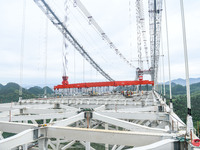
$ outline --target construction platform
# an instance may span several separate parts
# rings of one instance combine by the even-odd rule
[[[18,103],[0,104],[0,129],[1,133],[0,148],[2,150],[12,149],[35,150],[37,149],[42,150],[50,149],[57,150],[63,150],[81,145],[83,149],[90,150],[98,149],[115,150],[127,149],[132,150],[143,149],[160,150],[184,149],[184,147],[188,147],[191,149],[197,149],[190,144],[184,142],[186,130],[186,125],[166,104],[165,100],[158,93],[150,91],[145,91],[142,93],[134,94],[130,97],[126,97],[119,93],[110,93],[93,96],[86,95],[82,96],[78,95],[65,96],[60,98],[36,99],[28,99],[20,100]],[[12,133],[12,137],[4,138],[4,132]],[[98,145],[103,148],[97,147]]]

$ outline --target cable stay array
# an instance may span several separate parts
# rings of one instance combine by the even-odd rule
[[[84,5],[82,4],[80,0],[73,0],[73,1],[71,0],[71,3],[72,1],[74,7],[76,7],[81,11],[88,21],[89,23],[89,25],[93,26],[98,33],[102,38],[110,47],[110,48],[114,50],[117,55],[131,67],[133,68],[137,68],[131,63],[132,62],[128,60],[119,50],[116,46],[110,39],[108,36],[99,25],[94,18],[88,11]]]
[[[58,18],[54,12],[45,1],[46,0],[34,0],[34,1],[38,6],[45,14],[49,19],[58,29],[65,37],[74,47],[93,67],[108,80],[111,81],[115,81],[95,62],[81,45],[74,37],[69,31],[64,23]]]

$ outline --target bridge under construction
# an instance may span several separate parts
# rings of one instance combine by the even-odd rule
[[[136,0],[137,47],[138,63],[137,68],[132,62],[124,56],[99,25],[80,0],[65,0],[65,11],[67,12],[69,8],[66,3],[72,3],[74,8],[77,8],[81,14],[95,30],[117,56],[132,69],[136,69],[136,73],[135,80],[124,81],[117,81],[110,76],[89,54],[87,50],[67,27],[67,14],[64,20],[59,17],[48,0],[34,0],[34,2],[42,11],[63,36],[64,51],[67,47],[66,39],[88,63],[108,81],[96,82],[70,83],[68,81],[66,52],[63,53],[63,69],[62,84],[54,86],[54,95],[48,98],[45,90],[43,98],[27,99],[23,99],[22,85],[19,90],[19,101],[10,103],[0,104],[0,150],[55,150],[76,149],[97,150],[101,149],[110,150],[120,150],[124,149],[131,150],[193,150],[200,149],[200,141],[193,126],[191,110],[187,50],[185,28],[183,5],[183,1],[181,0],[182,21],[183,27],[183,34],[187,88],[187,123],[185,123],[174,113],[173,107],[171,87],[170,66],[169,60],[169,87],[170,93],[169,106],[166,101],[165,88],[165,81],[161,91],[156,87],[159,85],[158,80],[159,62],[161,62],[160,56],[163,56],[160,51],[162,12],[163,0],[149,0],[148,2],[150,45],[148,50],[143,0]],[[143,75],[149,75],[151,80],[143,80]],[[21,74],[20,78],[22,82],[23,62],[21,62]],[[23,57],[23,37],[22,35],[22,53],[21,57]],[[24,34],[24,24],[21,32]],[[145,60],[141,57],[145,53]],[[168,53],[169,56],[169,45],[167,45]],[[166,5],[164,0],[165,8],[166,11]],[[163,76],[165,74],[163,68]]]

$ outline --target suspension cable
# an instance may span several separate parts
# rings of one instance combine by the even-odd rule
[[[184,50],[185,66],[186,79],[187,91],[187,103],[188,109],[191,109],[190,94],[190,90],[189,75],[189,70],[188,61],[187,46],[186,31],[185,26],[185,22],[184,11],[183,0],[180,0],[181,10],[182,25],[183,39]],[[191,112],[188,113],[191,115]]]
[[[92,46],[91,45],[95,48],[92,49],[98,49],[102,51],[103,49],[100,47],[95,46],[99,44],[94,40],[94,35],[89,33],[89,31],[88,33],[85,27],[84,29],[83,23],[77,19],[76,15],[75,17],[73,10],[72,12],[72,9],[68,10],[70,11],[70,15],[73,15],[73,19],[80,25],[76,26],[74,24],[73,28],[77,27],[76,28],[77,28],[76,31],[81,31],[77,29],[79,28],[78,27],[82,27],[83,31],[85,31],[88,35],[89,38],[88,38],[83,34],[80,32],[78,34],[79,36],[83,36],[82,37],[85,41],[89,43],[88,45]],[[113,60],[111,59],[110,58],[109,62],[104,58],[106,57],[100,56],[101,55],[97,50],[96,52],[104,62],[109,63],[111,61]],[[83,18],[84,20],[85,18],[85,16],[81,10],[79,9],[77,9],[81,16],[82,14]],[[98,33],[99,36],[99,33],[94,26],[90,26],[94,29],[94,31]],[[110,64],[114,64],[114,62],[113,63],[111,62]],[[88,22],[88,18],[86,18],[86,19]],[[113,67],[115,67],[117,66],[113,65]],[[91,40],[91,42],[88,41]],[[76,6],[75,4],[74,6]],[[116,69],[118,69],[117,67]],[[90,25],[90,22],[89,23]]]
[[[25,21],[26,17],[25,19],[26,15],[26,0],[24,0],[23,3],[23,12],[22,23],[21,38],[21,49],[20,64],[20,79],[19,94],[19,101],[22,100],[22,85],[23,83],[22,84],[23,80],[23,69],[24,53],[24,43],[25,37],[24,39],[25,35]]]
[[[189,74],[188,57],[187,48],[187,44],[186,33],[185,24],[184,9],[183,0],[180,0],[181,13],[182,25],[183,38],[184,52],[185,66],[186,82],[187,98],[187,108],[188,110],[187,115],[188,113],[187,118],[187,134],[189,134],[189,136],[192,136],[191,133],[193,134],[193,124],[191,112],[191,106],[190,93],[190,89]]]
[[[91,65],[90,72],[90,80],[94,81],[93,80],[93,70],[91,69],[93,69]]]
[[[83,84],[85,81],[85,59],[83,57]]]
[[[83,13],[85,17],[88,21],[90,25],[92,25],[102,38],[104,40],[109,44],[111,49],[113,49],[118,56],[123,60],[131,67],[135,68],[135,66],[133,66],[133,64],[128,60],[126,58],[119,50],[109,38],[99,25],[98,25],[96,21],[92,16],[81,2],[80,0],[73,0],[73,1],[71,0],[71,1],[74,5],[74,7],[78,6],[79,10]]]
[[[166,35],[167,45],[168,57],[168,61],[169,75],[169,83],[170,97],[170,108],[173,112],[172,94],[171,85],[171,75],[170,62],[170,58],[169,45],[168,30],[168,26],[167,15],[166,0],[164,0],[165,15],[166,27]]]
[[[129,46],[131,54],[129,55],[131,55],[130,59],[131,57],[131,61],[133,56],[132,57],[133,46],[133,42],[132,44],[133,38],[133,34],[132,30],[133,24],[132,19],[133,21],[132,10],[132,3],[131,2],[133,1],[129,0],[129,27],[130,33],[129,37],[130,35],[129,40]]]
[[[92,35],[88,32],[87,32],[85,27],[84,29],[84,26],[82,26],[82,22],[79,21],[76,17],[73,12],[69,10],[71,15],[73,15],[73,19],[75,19],[79,25],[78,26],[77,28],[77,26],[73,25],[73,28],[76,28],[76,31],[79,31],[79,36],[83,36],[82,37],[88,44],[89,45],[91,46],[92,44],[94,48],[92,49],[98,49],[102,51],[103,50],[100,46],[100,48],[96,46],[97,44],[95,40],[93,40],[93,35]],[[82,34],[78,28],[78,27],[81,27],[83,28],[81,29],[86,32],[89,38],[88,40],[87,37],[83,34]],[[101,55],[102,60],[106,62],[107,63],[109,62],[102,56]],[[98,53],[97,51],[97,55],[100,55],[99,51]],[[90,39],[91,41],[92,42],[89,41]]]
[[[76,83],[76,51],[74,47],[74,83]]]
[[[46,29],[45,32],[45,71],[44,75],[45,81],[44,94],[44,98],[47,98],[47,56],[48,42],[48,18],[46,18],[45,29]]]
[[[67,57],[68,53],[67,51],[68,45],[66,41],[64,34],[63,36],[63,45],[62,49],[63,57],[62,55],[63,60],[62,58],[63,64],[63,76],[67,76],[68,65],[68,61]],[[69,16],[69,4],[68,0],[65,0],[64,3],[64,25],[68,25],[67,22],[68,24]]]
[[[161,32],[161,45],[162,55],[162,59],[163,73],[163,97],[165,101],[166,90],[165,92],[165,76],[164,63],[164,58],[163,45],[163,37]]]
[[[162,97],[163,92],[161,91],[163,91],[162,84],[162,63],[161,59],[159,59],[160,63],[160,82],[159,80],[160,84],[160,89],[161,93],[160,91]]]

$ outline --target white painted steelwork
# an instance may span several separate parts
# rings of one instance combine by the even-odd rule
[[[166,104],[158,93],[148,91],[139,97],[135,95],[131,98],[126,98],[121,95],[116,94],[112,94],[104,96],[75,96],[73,97],[69,96],[62,98],[52,98],[44,100],[30,99],[32,100],[22,100],[18,103],[13,103],[12,108],[10,108],[10,104],[0,104],[0,129],[1,133],[0,148],[7,149],[17,149],[21,146],[25,149],[47,149],[48,145],[52,149],[59,149],[63,150],[71,147],[78,142],[87,149],[95,149],[90,145],[93,143],[105,144],[105,148],[108,148],[108,144],[112,146],[112,149],[125,149],[130,148],[130,146],[138,147],[149,146],[156,150],[161,146],[168,141],[165,145],[168,149],[172,149],[171,146],[177,141],[176,137],[184,136],[186,126],[174,112],[170,112],[170,108]],[[3,132],[7,132],[17,134],[3,140],[2,134]],[[141,101],[145,101],[146,105],[141,105]],[[12,122],[8,122],[10,117]],[[11,111],[11,116],[9,115],[9,111]]]

